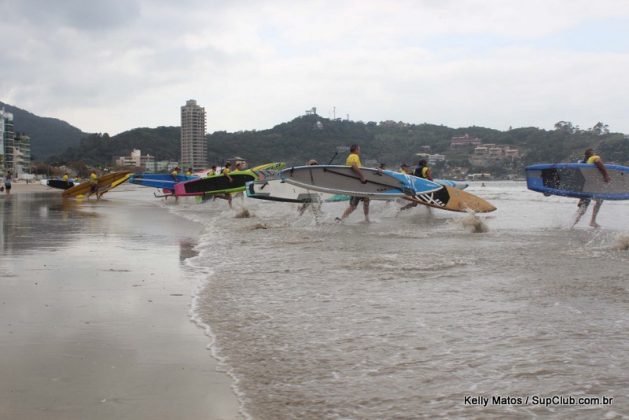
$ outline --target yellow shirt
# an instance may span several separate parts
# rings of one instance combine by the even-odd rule
[[[421,170],[422,179],[423,178],[428,178],[428,174],[429,168],[427,167],[423,167]]]
[[[191,176],[192,174],[192,172],[190,171],[186,171],[185,174],[187,176]]]
[[[174,170],[171,172],[172,177],[173,176],[174,177],[178,176],[178,171]]]
[[[98,181],[98,177],[95,173],[91,173],[90,176],[90,181],[92,182],[96,182]]]
[[[351,166],[354,164],[355,164],[359,167],[361,167],[362,166],[359,155],[357,154],[353,153],[349,155],[346,160],[346,166]]]
[[[207,176],[209,177],[210,176],[216,175],[216,171],[215,170],[211,170],[207,172]]]
[[[594,164],[596,162],[601,160],[600,156],[596,155],[591,155],[586,162],[588,164]]]
[[[64,175],[62,179],[64,182],[68,182],[69,178],[69,177],[68,175]]]
[[[222,171],[223,176],[224,175],[228,175],[231,172],[230,169],[226,168],[225,167]]]

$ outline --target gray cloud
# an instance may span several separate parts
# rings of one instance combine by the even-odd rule
[[[559,119],[571,119],[585,127],[593,113],[616,129],[629,130],[624,113],[629,106],[627,98],[615,93],[629,91],[629,83],[622,70],[629,65],[629,53],[584,52],[573,46],[569,52],[554,48],[539,48],[548,36],[590,21],[604,21],[607,17],[628,21],[629,6],[616,0],[601,0],[595,7],[585,0],[574,0],[567,9],[560,0],[522,2],[501,0],[413,1],[374,1],[324,0],[306,3],[286,0],[245,1],[165,0],[115,0],[88,1],[0,0],[0,12],[5,17],[0,33],[6,48],[0,56],[0,99],[40,114],[65,119],[87,131],[114,133],[134,127],[178,124],[178,107],[192,97],[207,108],[209,128],[233,130],[270,127],[316,105],[324,114],[335,105],[340,116],[349,113],[352,118],[377,121],[387,119],[462,125],[485,125],[497,128],[522,125],[550,126]],[[591,109],[592,98],[613,98],[596,104],[596,112]]]
[[[71,28],[81,31],[102,31],[130,24],[140,16],[140,2],[132,0],[109,0],[105,1],[63,0],[50,1],[46,0],[9,0],[5,2],[7,6],[6,11],[12,17],[42,27],[55,27],[62,26]]]

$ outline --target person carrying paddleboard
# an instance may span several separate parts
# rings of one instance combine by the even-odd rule
[[[414,174],[416,177],[427,179],[431,181],[433,180],[431,170],[429,166],[428,167],[428,162],[424,159],[423,159],[418,162],[418,167],[415,169]]]
[[[429,168],[428,163],[424,158],[418,162],[418,165],[413,174],[415,176],[421,178],[427,179],[431,181],[433,180],[430,167]],[[400,211],[406,210],[418,206],[418,203],[414,202],[411,202],[400,208]],[[428,213],[432,212],[428,206]]]
[[[94,170],[90,173],[90,181],[89,179],[90,185],[90,193],[92,194],[96,194],[96,198],[100,200],[100,197],[98,189],[98,176]]]
[[[312,203],[306,202],[299,206],[298,211],[300,217]],[[310,159],[307,163],[308,166],[311,166],[318,165],[318,162],[314,159]],[[320,211],[321,205],[320,201],[315,209],[314,207],[314,211]]]
[[[594,164],[602,175],[605,183],[609,183],[611,179],[600,156],[596,155],[592,148],[585,150],[584,159],[578,163]],[[585,213],[591,201],[589,198],[581,198],[578,203],[578,208],[576,217],[572,227],[574,227],[580,220]],[[595,203],[592,213],[592,217],[590,222],[590,226],[596,228],[601,226],[597,224],[596,219],[597,215],[603,202],[603,199],[594,199]]]
[[[350,148],[350,153],[346,160],[346,166],[350,166],[352,170],[360,179],[361,183],[366,184],[367,181],[360,169],[362,165],[360,159],[360,154],[361,150],[359,145],[353,144]],[[352,196],[349,203],[349,206],[340,218],[335,219],[340,222],[349,216],[357,207],[360,201],[363,201],[363,209],[366,223],[370,223],[369,216],[369,211],[370,199],[367,197],[360,197]]]
[[[230,183],[234,181],[233,180],[229,174],[230,174],[231,162],[226,162],[225,167],[222,169],[221,174],[227,177]],[[214,195],[214,198],[219,198],[227,200],[229,205],[230,209],[232,209],[232,197],[231,193],[226,193],[222,195]]]

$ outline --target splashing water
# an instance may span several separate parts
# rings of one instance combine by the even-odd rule
[[[616,238],[616,244],[614,245],[614,249],[619,250],[625,251],[629,250],[629,235],[623,234],[619,234]]]
[[[251,216],[251,214],[248,209],[244,208],[243,209],[233,217],[238,218],[250,218]]]
[[[461,219],[460,222],[466,230],[467,230],[471,233],[485,233],[489,231],[489,227],[479,217],[474,214],[469,214],[469,215]]]

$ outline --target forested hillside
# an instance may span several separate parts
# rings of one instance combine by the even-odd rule
[[[61,153],[69,147],[78,145],[81,139],[87,135],[79,129],[59,119],[44,117],[40,117],[29,112],[11,105],[0,102],[0,108],[4,107],[6,111],[11,112],[14,116],[14,129],[16,133],[24,133],[31,137],[31,151],[32,157],[36,160],[44,160],[52,155]]]

